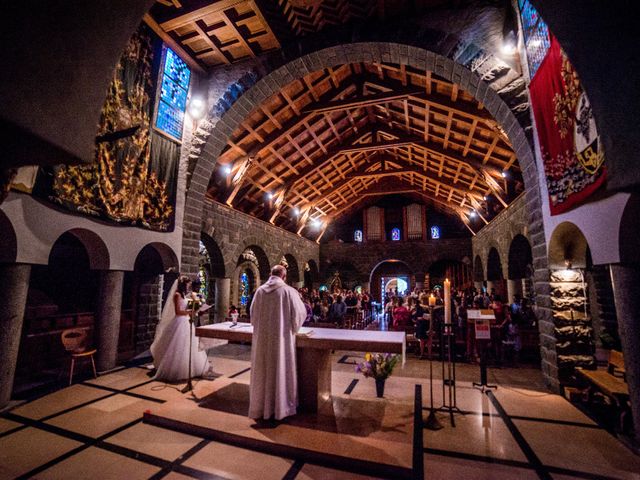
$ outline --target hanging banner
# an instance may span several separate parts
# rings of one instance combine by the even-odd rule
[[[602,144],[599,139],[591,107],[576,72],[555,38],[553,36],[548,53],[530,84],[530,96],[540,143],[549,196],[551,216],[560,214],[584,202],[605,182],[606,174]]]

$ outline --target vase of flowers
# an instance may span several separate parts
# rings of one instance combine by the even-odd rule
[[[374,378],[376,383],[376,393],[378,398],[382,398],[384,394],[384,387],[386,379],[392,374],[394,368],[398,361],[398,355],[386,354],[376,353],[378,354],[365,353],[365,361],[356,366],[356,371],[363,374],[367,378]]]

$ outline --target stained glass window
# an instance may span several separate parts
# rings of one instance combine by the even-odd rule
[[[391,231],[391,239],[394,241],[399,241],[401,237],[399,228],[393,228]]]
[[[362,242],[363,240],[363,234],[362,230],[355,230],[354,233],[354,241],[357,242]]]
[[[246,307],[248,303],[250,291],[249,278],[247,273],[243,272],[240,276],[240,302],[241,306]]]
[[[550,46],[550,39],[548,27],[539,14],[531,4],[529,0],[518,0],[518,5],[520,10],[526,53],[529,65],[530,77],[533,78],[546,54]]]
[[[161,90],[157,110],[155,127],[174,138],[181,140],[191,73],[185,62],[169,48],[166,48],[165,59],[162,77]]]
[[[198,277],[201,283],[200,291],[198,292],[204,299],[208,299],[209,287],[208,278],[208,269],[210,265],[210,259],[209,254],[204,244],[201,240],[199,243],[199,262]]]
[[[440,228],[437,226],[433,226],[430,228],[431,238],[434,239],[439,239],[440,237]]]

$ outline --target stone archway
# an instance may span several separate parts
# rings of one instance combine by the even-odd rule
[[[431,71],[447,80],[452,81],[483,103],[488,112],[492,114],[510,139],[519,160],[526,188],[531,191],[529,201],[540,205],[535,160],[524,129],[507,103],[479,76],[461,64],[446,57],[418,47],[389,42],[361,42],[345,46],[339,45],[326,48],[301,56],[271,72],[248,89],[246,84],[256,78],[255,74],[248,75],[248,80],[240,83],[246,91],[231,107],[227,101],[221,108],[226,111],[220,119],[212,118],[210,122],[216,121],[202,149],[198,151],[191,182],[187,195],[186,205],[195,212],[193,220],[185,219],[184,227],[182,264],[185,271],[195,270],[194,260],[188,253],[197,248],[193,234],[194,229],[200,229],[199,221],[202,216],[204,197],[210,176],[214,169],[216,160],[225,147],[228,138],[247,114],[286,85],[295,79],[321,69],[352,62],[390,62]],[[541,231],[542,225],[537,223],[537,229]]]
[[[548,276],[545,238],[543,228],[538,172],[529,137],[525,130],[529,125],[528,120],[522,125],[514,113],[521,104],[510,106],[490,85],[477,74],[465,66],[444,55],[452,55],[451,50],[443,55],[422,48],[399,43],[375,41],[336,45],[303,55],[270,72],[252,86],[242,85],[247,90],[230,107],[228,101],[213,116],[208,123],[208,130],[202,139],[203,147],[199,147],[195,163],[192,167],[193,174],[186,201],[187,206],[193,214],[185,219],[183,241],[183,270],[196,269],[188,253],[197,248],[194,232],[199,231],[205,193],[217,159],[225,147],[230,136],[248,114],[286,85],[298,78],[321,69],[354,62],[388,62],[430,71],[455,84],[481,102],[510,140],[516,154],[522,173],[525,187],[524,202],[530,214],[528,232],[534,240],[533,249],[536,253],[535,264],[539,276]],[[536,309],[536,316],[546,329],[552,328],[552,316],[548,305],[540,303]],[[542,369],[548,385],[553,388],[558,387],[555,366]],[[536,283],[536,299],[548,294],[548,287],[542,283]],[[513,89],[504,89],[508,96],[513,93]],[[255,76],[249,75],[249,80],[254,82]]]

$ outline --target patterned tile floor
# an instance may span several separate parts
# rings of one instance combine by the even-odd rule
[[[0,415],[0,478],[151,479],[294,479],[301,480],[373,478],[291,458],[283,458],[224,444],[142,423],[142,415],[145,410],[180,396],[181,385],[170,385],[150,380],[149,370],[143,367],[131,367],[63,389],[21,405]],[[532,368],[490,370],[490,380],[500,388],[484,394],[470,386],[478,375],[477,367],[461,364],[458,369],[457,403],[466,415],[457,414],[455,429],[444,412],[437,414],[444,428],[438,431],[423,430],[425,479],[640,479],[640,460],[613,437],[563,398],[545,391],[540,373]],[[413,402],[414,384],[422,384],[425,415],[429,400],[428,362],[411,358],[387,383],[384,397],[391,401]],[[367,400],[375,395],[375,383],[356,374],[353,365],[360,355],[337,351],[333,358],[333,392]],[[215,371],[235,382],[248,383],[250,374],[247,346],[223,345],[209,351]],[[442,386],[437,366],[434,386],[435,404],[441,404]]]

